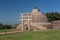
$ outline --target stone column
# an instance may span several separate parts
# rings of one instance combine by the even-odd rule
[[[28,16],[28,32],[30,29],[29,18],[29,13]]]
[[[23,30],[23,13],[22,15],[22,32]]]

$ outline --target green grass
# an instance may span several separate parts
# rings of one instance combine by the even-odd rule
[[[47,31],[38,31],[32,32],[34,31],[26,32],[18,33],[12,34],[6,35],[8,34],[4,35],[0,35],[0,40],[60,40],[60,30],[51,30]]]
[[[13,30],[10,29],[0,29],[0,32],[9,32]]]

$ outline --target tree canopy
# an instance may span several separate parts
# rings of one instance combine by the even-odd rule
[[[3,25],[1,22],[0,25],[0,29],[11,29],[12,28],[11,25]]]
[[[49,21],[60,20],[60,13],[58,12],[51,12],[44,14],[47,16],[48,20]]]

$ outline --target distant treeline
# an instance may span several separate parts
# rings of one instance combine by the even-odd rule
[[[49,21],[60,20],[60,13],[58,12],[49,12],[44,14],[47,16],[48,20]]]
[[[0,29],[16,29],[16,27],[20,24],[8,25],[3,25],[1,22],[0,24]]]
[[[0,25],[0,29],[11,29],[12,26],[10,25],[3,25],[1,22]]]

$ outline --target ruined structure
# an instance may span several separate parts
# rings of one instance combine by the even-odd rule
[[[55,29],[60,29],[60,20],[56,20],[51,22],[52,24],[52,28]]]
[[[22,20],[21,18],[21,24],[17,26],[17,29],[21,31],[27,31],[34,30],[32,31],[40,30],[44,30],[52,28],[51,27],[51,23],[49,23],[47,17],[39,11],[39,9],[35,7],[32,11],[33,12],[26,13],[22,13],[21,16]]]

